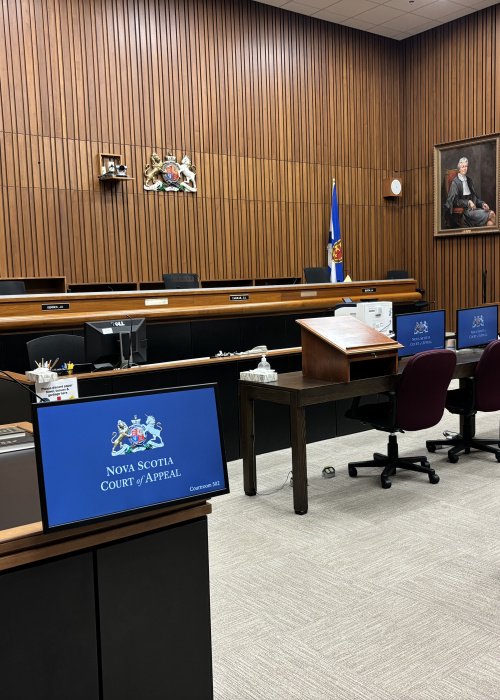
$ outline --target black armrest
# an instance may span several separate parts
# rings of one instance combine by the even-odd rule
[[[416,288],[416,291],[421,294],[424,295],[425,293],[425,289],[421,288]]]
[[[461,380],[459,389],[452,389],[447,391],[446,402],[446,407],[450,412],[465,415],[475,413],[474,407],[476,403],[476,384],[473,377],[468,377]]]

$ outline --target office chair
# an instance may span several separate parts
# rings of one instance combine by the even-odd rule
[[[182,289],[199,288],[199,276],[195,273],[168,273],[163,275],[163,280],[166,289]]]
[[[39,363],[43,357],[46,361],[50,359],[54,361],[59,357],[61,362],[71,362],[75,364],[80,364],[85,362],[85,356],[84,339],[82,336],[66,334],[54,334],[36,338],[26,343],[30,369],[35,369],[37,360]]]
[[[25,283],[21,280],[0,280],[0,295],[15,295],[26,294]]]
[[[439,477],[431,467],[425,456],[399,457],[396,432],[415,431],[432,427],[440,421],[444,412],[446,392],[453,375],[456,364],[456,355],[450,350],[434,350],[417,354],[409,360],[399,379],[397,391],[387,392],[390,401],[383,403],[360,405],[360,398],[356,398],[346,416],[371,425],[378,430],[389,431],[388,454],[374,453],[373,460],[348,463],[349,476],[356,477],[358,468],[371,467],[382,467],[381,484],[383,488],[391,488],[390,476],[395,475],[397,468],[426,473],[431,484],[439,483]]]
[[[405,270],[388,270],[387,273],[387,279],[408,279],[408,272]],[[429,307],[429,301],[420,300],[413,303],[414,308],[416,311],[420,311]],[[421,288],[416,288],[416,291],[423,296],[425,295],[425,289]]]
[[[463,385],[458,389],[448,391],[446,399],[446,409],[452,413],[463,416],[462,434],[450,439],[432,440],[426,442],[427,450],[432,453],[440,446],[452,446],[448,451],[448,460],[453,463],[459,462],[458,453],[463,451],[469,455],[471,448],[493,453],[500,463],[500,438],[482,439],[474,438],[475,426],[474,417],[477,411],[490,412],[500,410],[500,339],[490,343],[485,349],[476,367],[474,376],[461,381]]]
[[[408,279],[408,272],[405,270],[389,270],[387,273],[387,279]]]
[[[330,271],[328,267],[305,267],[304,270],[304,275],[306,283],[310,284],[313,283],[327,283],[331,282],[330,275]]]

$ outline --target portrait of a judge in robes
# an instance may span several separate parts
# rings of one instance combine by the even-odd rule
[[[462,156],[458,163],[458,174],[451,182],[446,201],[445,208],[451,220],[453,213],[453,209],[458,207],[463,208],[463,215],[464,227],[473,227],[496,226],[496,214],[485,201],[480,198],[474,187],[472,179],[467,175],[468,167],[468,159]]]

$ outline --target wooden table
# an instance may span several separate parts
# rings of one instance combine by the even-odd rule
[[[308,512],[305,406],[380,393],[395,390],[398,380],[398,375],[375,377],[339,383],[303,376],[301,372],[281,374],[276,382],[265,384],[246,381],[239,381],[244,489],[246,495],[252,496],[257,494],[254,404],[255,399],[289,405],[292,454],[293,488],[293,501],[295,513],[302,515]],[[483,350],[467,350],[457,353],[457,363],[454,378],[463,379],[472,375]],[[400,374],[409,358],[403,358],[398,365]]]

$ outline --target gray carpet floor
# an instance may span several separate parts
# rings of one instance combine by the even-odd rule
[[[380,488],[379,470],[363,470],[357,480],[348,477],[347,461],[371,458],[372,451],[385,452],[387,434],[375,430],[308,445],[309,513],[299,517],[292,509],[292,490],[288,484],[274,494],[248,497],[243,494],[241,461],[229,463],[231,494],[213,500],[209,526],[214,682],[215,700],[321,700],[331,698],[342,700],[492,700],[500,697],[500,468],[493,455],[477,452],[460,458],[458,464],[449,464],[444,450],[428,457],[442,481],[432,486],[425,475],[399,471],[390,490]],[[284,484],[292,462],[289,449],[257,457],[258,491],[270,491]],[[425,439],[440,438],[444,429],[457,430],[458,418],[446,413],[441,424],[431,430],[398,436],[401,455],[425,454]],[[498,437],[499,414],[478,415],[478,437]],[[336,467],[335,478],[322,479],[321,469],[328,464]]]

